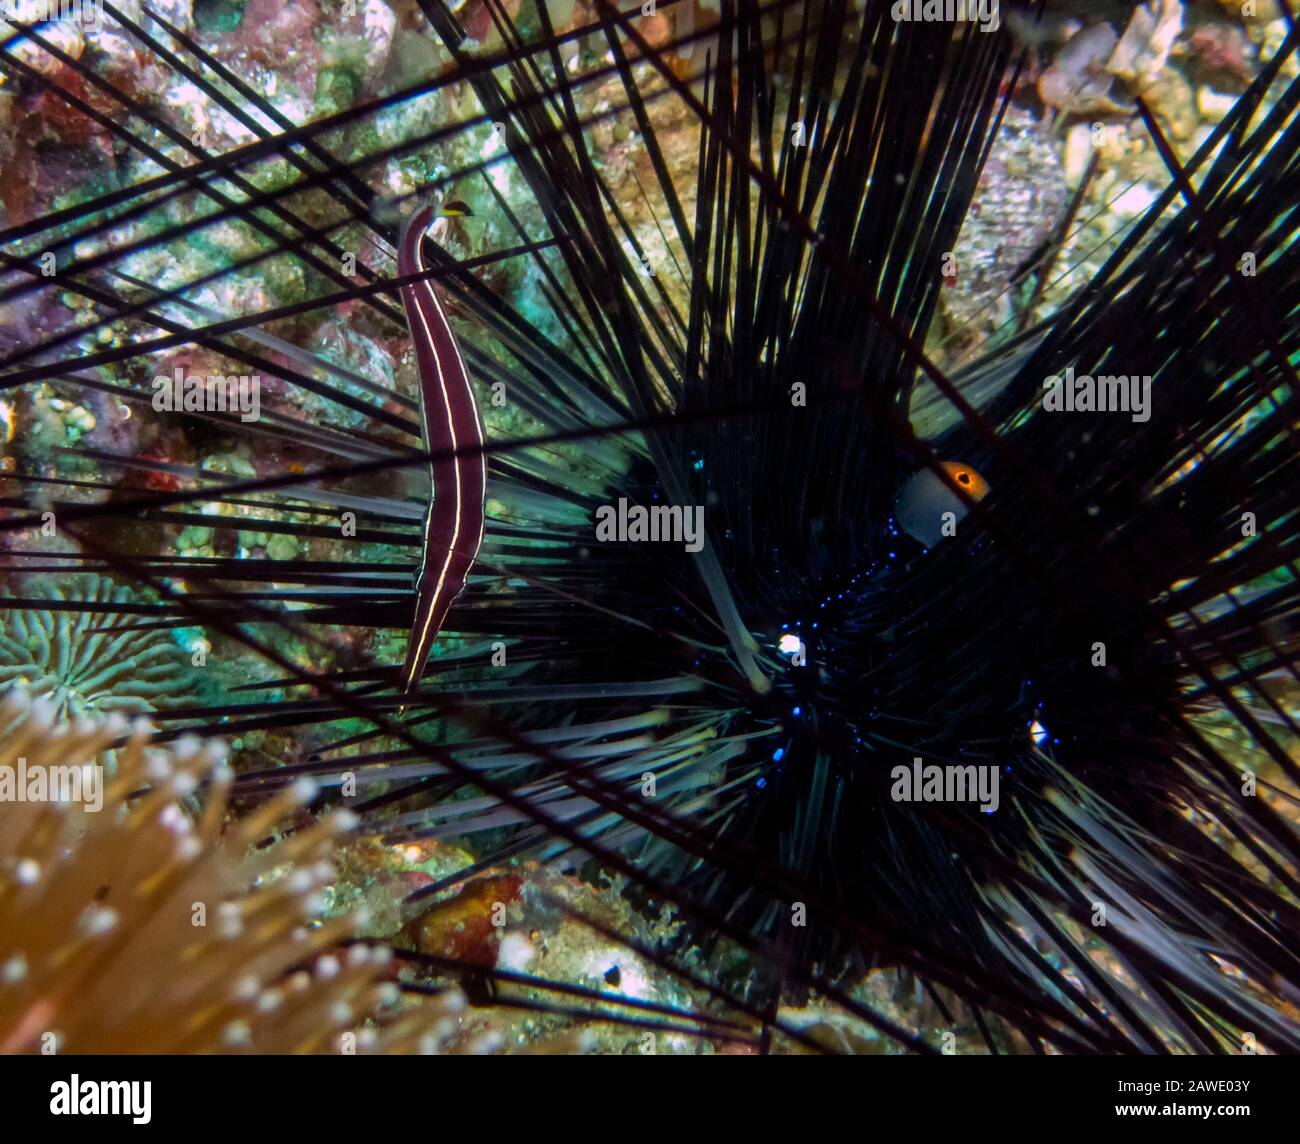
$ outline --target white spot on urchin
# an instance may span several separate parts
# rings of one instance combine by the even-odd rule
[[[779,651],[783,654],[792,656],[804,651],[804,646],[803,642],[799,636],[793,633],[786,633],[781,636],[778,645]]]
[[[331,828],[339,833],[348,833],[356,829],[360,824],[360,817],[353,811],[346,809],[339,809],[329,819]]]
[[[222,1042],[229,1047],[243,1047],[252,1043],[251,1029],[247,1022],[240,1020],[232,1022],[225,1027],[222,1034]]]
[[[260,1013],[273,1013],[282,1005],[283,995],[279,989],[267,989],[257,997],[257,1008]]]
[[[172,773],[171,757],[166,752],[158,751],[148,751],[145,757],[145,772],[153,782],[160,784],[168,780]]]
[[[307,991],[311,988],[311,976],[306,971],[300,970],[291,975],[287,980],[285,984],[290,993],[295,994],[301,994]]]
[[[81,927],[88,936],[101,936],[113,930],[119,921],[117,911],[111,908],[92,906],[86,910],[81,919]]]
[[[218,935],[225,940],[235,940],[243,931],[243,921],[241,912],[237,904],[228,902],[218,905]]]
[[[18,860],[14,872],[15,881],[20,885],[27,886],[33,885],[39,880],[41,872],[40,864],[34,859],[29,857]]]
[[[28,966],[25,956],[22,952],[16,952],[0,968],[0,981],[7,985],[17,984],[24,980],[27,974]]]
[[[300,805],[304,805],[314,799],[319,792],[319,785],[313,780],[306,777],[298,777],[291,785],[289,789],[293,800]]]

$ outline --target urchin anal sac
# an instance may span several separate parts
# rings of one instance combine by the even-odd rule
[[[904,484],[895,502],[895,517],[900,527],[925,547],[932,547],[947,535],[952,535],[956,525],[969,514],[968,505],[935,473],[927,467],[912,475]],[[974,469],[958,462],[946,461],[941,464],[951,478],[963,487],[971,501],[979,501],[989,492],[989,485]],[[948,531],[944,532],[945,516],[952,513]]]

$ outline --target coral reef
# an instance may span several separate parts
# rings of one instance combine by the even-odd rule
[[[1257,713],[1249,675],[1291,632],[1258,637],[1241,617],[1278,621],[1289,600],[1210,617],[1239,666],[1201,641],[1184,657],[1182,598],[1272,572],[1262,541],[1291,548],[1274,430],[1236,450],[1216,438],[1257,400],[1241,391],[1278,364],[1198,308],[1228,294],[1210,263],[1180,262],[1196,234],[1144,112],[1186,163],[1282,42],[1280,9],[1153,0],[1118,14],[1007,15],[1030,59],[1014,74],[998,37],[893,27],[870,5],[796,5],[805,23],[741,7],[742,27],[669,46],[720,18],[717,0],[630,13],[629,32],[606,35],[591,0],[452,2],[464,39],[436,26],[441,5],[214,0],[114,0],[123,18],[90,32],[17,40],[0,92],[0,197],[16,254],[0,287],[0,352],[13,394],[1,407],[7,504],[94,506],[95,554],[26,530],[0,533],[11,586],[0,620],[0,687],[21,685],[0,710],[0,761],[98,762],[111,772],[104,805],[0,804],[0,1050],[720,1053],[925,1051],[949,1036],[959,1052],[1222,1051],[1246,1027],[1285,1045],[1299,1037],[1283,995],[1291,787],[1236,711],[1185,704],[1199,661]],[[398,199],[471,205],[433,238],[448,264],[433,281],[482,393],[490,472],[484,552],[417,694],[394,696],[425,505],[414,354],[386,282]],[[1043,421],[1032,371],[967,376],[970,361],[1008,342],[1046,371],[1118,353],[1196,399],[1157,411],[1143,438]],[[1007,811],[986,821],[949,808],[901,808],[869,785],[888,752],[986,757],[1008,786]],[[946,552],[917,555],[897,490],[935,479],[892,414],[912,401],[911,429],[991,474]],[[592,506],[639,494],[708,506],[709,549],[697,557],[591,543]],[[179,370],[215,377],[258,371],[259,422],[151,406],[150,379]],[[1207,199],[1257,238],[1287,233],[1244,123],[1241,170],[1214,176]],[[1189,723],[1259,771],[1264,797],[1243,811],[1182,736]],[[1240,560],[1195,528],[1235,521],[1234,484],[1268,493],[1264,535]],[[163,750],[118,717],[176,710],[235,754],[186,738]],[[108,550],[151,586],[137,592],[99,573],[23,575],[17,562],[46,554],[95,568]],[[982,435],[934,384],[921,345],[981,414],[1009,395]],[[1119,651],[1109,673],[1079,662],[1096,629]],[[1109,932],[1080,923],[1081,902],[1114,898]],[[482,68],[485,55],[536,45],[547,21],[563,42]],[[194,638],[222,641],[203,675],[187,662]],[[1271,716],[1284,724],[1297,699],[1269,677]],[[18,273],[49,248],[54,281]],[[1201,990],[1194,1005],[1164,998],[1168,980]],[[1090,578],[1107,561],[1128,594]],[[1184,229],[1144,264],[1180,210]],[[628,430],[644,414],[672,432]],[[796,897],[813,921],[785,924]]]
[[[185,654],[167,632],[139,629],[126,609],[115,611],[114,605],[128,605],[134,598],[131,590],[95,573],[77,573],[54,577],[27,576],[20,590],[27,598],[51,602],[48,610],[7,610],[0,619],[0,687],[20,686],[48,699],[60,717],[113,712],[137,714],[179,706],[192,699],[197,685]],[[94,609],[70,611],[55,606],[72,603],[98,604]]]

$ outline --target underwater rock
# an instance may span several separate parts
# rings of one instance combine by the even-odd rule
[[[139,433],[141,421],[121,398],[101,391],[88,391],[83,398],[93,418],[93,424],[83,437],[84,443],[91,448],[132,456],[139,452]]]
[[[1281,10],[1277,0],[1253,0],[1254,7],[1248,11],[1246,0],[1219,0],[1221,7],[1238,19],[1252,24],[1257,23],[1266,23],[1277,19],[1281,15]]]
[[[1111,73],[1129,82],[1142,86],[1151,82],[1164,72],[1172,48],[1182,31],[1183,9],[1181,0],[1154,0],[1135,9],[1126,28],[1107,65]]]
[[[243,55],[271,70],[280,82],[291,84],[299,92],[309,96],[316,88],[321,53],[317,35],[320,13],[315,4],[285,4],[278,0],[247,0],[240,25],[230,36],[230,50],[237,55]]]
[[[1141,94],[1153,113],[1165,126],[1176,141],[1183,142],[1191,139],[1200,122],[1195,93],[1190,83],[1174,70],[1166,69],[1154,79],[1142,86]]]
[[[403,929],[400,935],[402,941],[423,953],[489,967],[496,965],[497,952],[509,905],[517,900],[523,881],[516,873],[472,879],[449,901],[436,903]]]
[[[76,20],[47,21],[39,30],[38,34],[55,48],[76,60],[85,51],[86,39],[81,23]],[[43,75],[55,76],[66,66],[32,39],[24,37],[6,48],[6,52]],[[6,39],[19,31],[4,15],[10,14],[23,23],[34,24],[45,18],[45,0],[14,0],[0,9],[0,39]],[[0,86],[14,84],[13,78],[7,73],[0,74]]]
[[[1250,83],[1256,72],[1255,47],[1240,27],[1224,23],[1213,23],[1195,27],[1188,38],[1187,47],[1198,77],[1220,90],[1239,91]]]
[[[397,25],[397,18],[391,7],[382,0],[363,0],[352,7],[345,7],[336,25],[324,27],[322,37],[322,58],[325,63],[342,65],[356,75],[363,87],[370,85],[382,74],[387,66]]]
[[[1233,96],[1217,92],[1208,87],[1202,87],[1196,92],[1197,107],[1202,123],[1207,124],[1216,124],[1222,121],[1232,109],[1236,102]]]
[[[1010,291],[1012,280],[1056,229],[1070,194],[1056,143],[1031,112],[1009,105],[1002,127],[988,157],[975,196],[956,243],[956,279],[940,293],[940,306],[960,357],[975,349],[1012,316],[1014,307]]]

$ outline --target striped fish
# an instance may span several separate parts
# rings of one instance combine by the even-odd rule
[[[425,523],[420,564],[415,583],[416,606],[401,678],[401,690],[410,692],[424,673],[430,649],[452,604],[461,591],[483,541],[486,457],[482,450],[484,435],[465,365],[443,309],[429,280],[399,288],[417,359],[424,447],[434,456],[430,462],[431,500]],[[398,246],[397,269],[400,277],[427,270],[422,254],[422,239],[438,212],[431,206],[417,211],[403,226]]]

